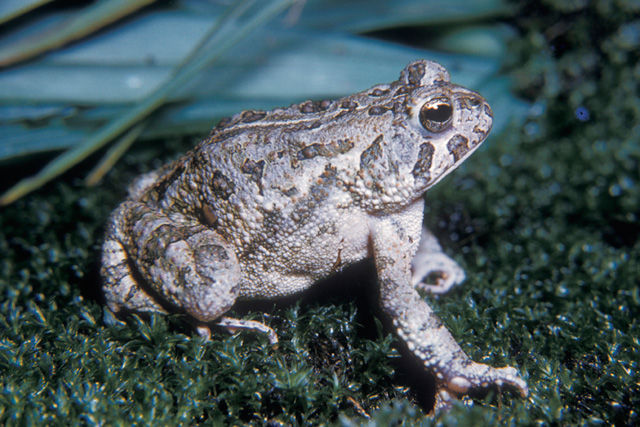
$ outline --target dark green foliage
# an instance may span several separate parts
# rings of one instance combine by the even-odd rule
[[[447,296],[430,300],[463,347],[475,360],[496,365],[517,365],[528,381],[532,395],[526,401],[506,392],[463,401],[435,419],[428,418],[415,388],[405,386],[406,360],[397,353],[389,329],[376,321],[375,295],[355,301],[340,297],[270,309],[264,319],[257,309],[240,315],[266,322],[278,330],[281,346],[272,349],[264,337],[249,333],[215,335],[212,342],[205,343],[177,316],[132,317],[122,324],[104,313],[99,291],[98,262],[103,223],[134,176],[161,163],[156,159],[184,151],[192,142],[165,141],[160,147],[140,147],[123,159],[100,189],[87,189],[70,177],[1,210],[0,220],[0,424],[199,424],[286,424],[395,425],[589,424],[594,423],[637,424],[639,403],[640,233],[640,167],[639,24],[637,2],[613,1],[548,1],[520,5],[522,11],[512,22],[520,34],[511,47],[507,71],[517,78],[519,94],[533,102],[533,112],[525,125],[491,137],[485,148],[427,195],[427,223],[467,271],[467,282]],[[374,291],[375,283],[364,281],[356,286]],[[366,421],[355,405],[360,405],[372,418]]]

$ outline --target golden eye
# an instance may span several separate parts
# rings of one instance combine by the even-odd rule
[[[451,125],[453,109],[449,99],[445,97],[439,97],[423,105],[419,115],[420,122],[428,131],[436,133],[445,130]]]

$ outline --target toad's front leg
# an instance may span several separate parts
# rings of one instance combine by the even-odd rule
[[[371,238],[380,287],[381,301],[384,311],[389,315],[398,334],[413,354],[420,359],[426,368],[434,373],[437,381],[438,397],[441,402],[449,400],[451,396],[465,395],[470,389],[507,385],[517,389],[524,398],[528,393],[527,386],[514,367],[494,368],[484,364],[473,362],[463,351],[430,307],[419,295],[412,285],[411,278],[411,259],[416,246],[411,243],[413,239],[403,228],[400,222],[394,221],[390,218],[378,218],[371,221]]]

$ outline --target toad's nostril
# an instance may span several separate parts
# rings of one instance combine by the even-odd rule
[[[469,99],[469,103],[471,107],[479,107],[483,102],[482,100],[478,98],[473,97]]]

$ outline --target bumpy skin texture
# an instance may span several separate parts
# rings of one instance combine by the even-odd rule
[[[435,237],[422,224],[425,192],[468,157],[485,139],[492,125],[492,112],[481,95],[451,83],[446,69],[433,62],[419,61],[409,64],[395,83],[379,85],[363,92],[334,101],[308,102],[270,111],[245,111],[221,122],[204,141],[177,161],[143,176],[132,185],[128,199],[114,211],[108,224],[102,262],[104,290],[109,307],[115,312],[134,311],[184,312],[192,318],[204,335],[214,323],[232,329],[245,328],[266,332],[275,343],[275,333],[262,323],[222,317],[238,299],[273,297],[295,293],[355,262],[374,257],[382,306],[405,344],[436,377],[442,402],[475,388],[508,384],[525,396],[528,388],[513,367],[496,369],[470,360],[416,290],[417,286],[441,294],[464,279],[464,271],[442,251]],[[441,276],[435,284],[423,283],[424,277]]]

